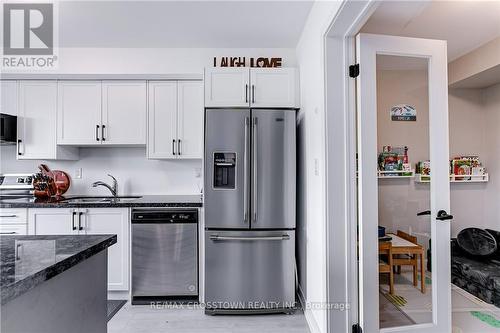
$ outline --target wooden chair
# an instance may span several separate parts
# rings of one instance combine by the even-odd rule
[[[401,274],[401,266],[412,266],[413,270],[413,284],[416,288],[417,284],[418,260],[417,255],[404,254],[406,255],[400,255],[393,259],[393,265],[395,266],[395,270],[397,274]],[[412,243],[417,244],[417,237],[409,235],[409,234],[400,230],[397,230],[397,236],[406,240]]]
[[[392,246],[391,242],[379,242],[379,274],[385,273],[389,274],[389,285],[390,289],[389,292],[391,295],[394,294],[394,280],[393,263]],[[380,259],[381,254],[388,258],[386,260]]]

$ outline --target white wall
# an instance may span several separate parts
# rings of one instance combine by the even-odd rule
[[[297,47],[297,62],[300,70],[301,86],[301,109],[299,113],[299,145],[301,153],[299,157],[299,179],[298,208],[298,231],[299,247],[305,246],[305,253],[300,253],[299,259],[301,271],[306,273],[301,275],[301,288],[308,303],[325,304],[327,298],[326,279],[327,275],[326,264],[326,224],[325,201],[325,98],[324,37],[329,25],[340,6],[341,2],[333,1],[316,1],[310,13]],[[327,332],[327,312],[323,309],[306,309],[306,318],[313,332]]]
[[[51,169],[61,169],[73,176],[77,168],[83,168],[83,178],[74,180],[68,193],[77,194],[99,193],[106,194],[105,188],[91,189],[90,184],[97,180],[107,181],[107,173],[113,174],[120,181],[120,194],[156,194],[199,193],[204,181],[196,176],[202,166],[201,160],[187,161],[163,161],[147,160],[145,148],[100,148],[80,148],[80,161],[45,161]],[[213,57],[232,56],[259,57],[283,57],[283,67],[292,67],[296,65],[295,49],[254,49],[241,49],[185,48],[181,49],[167,48],[154,49],[150,48],[60,48],[59,53],[59,64],[57,70],[50,73],[69,74],[196,74],[202,74],[204,67],[213,67]],[[16,161],[15,147],[3,146],[0,149],[0,172],[36,172],[38,165],[43,161]]]

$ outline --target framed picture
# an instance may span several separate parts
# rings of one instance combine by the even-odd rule
[[[416,111],[415,107],[412,106],[407,104],[402,104],[394,106],[393,106],[390,111],[391,120],[394,121],[416,121]]]

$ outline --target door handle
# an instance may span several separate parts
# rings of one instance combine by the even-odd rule
[[[174,138],[172,141],[172,154],[175,155],[176,155],[175,148],[175,144],[176,140]]]
[[[17,148],[17,152],[20,157],[22,155],[21,151],[21,147],[22,141],[21,139],[18,139],[17,142],[18,143]]]
[[[181,145],[181,141],[179,138],[177,141],[177,155],[181,155],[182,154],[181,147],[182,147]]]
[[[75,222],[75,218],[76,212],[73,211],[72,214],[72,230],[76,230]]]
[[[102,141],[105,141],[106,140],[105,135],[105,127],[107,126],[103,125],[102,124],[101,133],[101,137]]]
[[[417,213],[417,216],[430,215],[431,215],[431,211],[429,210],[425,210],[427,211],[424,211]]]
[[[78,230],[83,230],[83,228],[81,224],[81,217],[83,214],[83,212],[79,212],[78,215],[79,215],[78,222]]]
[[[253,223],[257,223],[257,218],[258,206],[257,202],[258,198],[258,183],[257,179],[258,175],[257,168],[257,156],[258,152],[257,147],[257,117],[253,117],[253,131],[252,135],[253,147],[253,156],[252,160],[253,166],[253,198],[252,202],[253,206]]]
[[[17,261],[21,260],[19,253],[19,248],[23,247],[22,246],[22,244],[16,244],[15,253],[16,260],[19,260]]]
[[[14,218],[18,216],[15,214],[11,214],[9,215],[0,215],[0,218]]]
[[[436,219],[442,221],[447,220],[451,220],[453,219],[453,215],[449,215],[445,210],[439,210],[437,215]]]
[[[245,102],[248,103],[248,84],[246,84],[245,87]]]
[[[248,166],[248,148],[249,144],[248,139],[249,125],[250,121],[249,117],[245,117],[244,132],[244,163],[243,161],[244,171],[243,192],[244,196],[243,201],[244,199],[244,208],[243,206],[244,214],[244,224],[248,222]]]
[[[290,236],[286,234],[282,234],[284,235],[276,236],[257,236],[253,237],[243,236],[228,236],[210,235],[210,240],[217,241],[231,240],[242,241],[264,241],[289,240]]]
[[[0,232],[0,234],[7,235],[17,234],[17,232]]]
[[[252,85],[252,103],[255,103],[255,85]]]
[[[100,141],[99,136],[99,130],[100,126],[98,125],[96,125],[96,141]]]

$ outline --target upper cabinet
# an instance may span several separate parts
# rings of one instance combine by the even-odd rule
[[[57,143],[63,145],[144,145],[146,141],[146,118],[147,112],[146,81],[58,81],[58,132]]]
[[[100,144],[101,108],[101,81],[58,81],[58,105],[57,110],[58,114],[57,121],[57,143],[71,145],[89,145]]]
[[[148,135],[148,157],[151,159],[173,159],[202,158],[203,154],[203,116],[204,112],[203,101],[203,81],[157,81],[155,82],[149,82],[149,103],[148,124],[149,128]]]
[[[205,72],[205,107],[246,107],[263,108],[280,107],[295,108],[299,107],[299,99],[298,78],[297,69],[293,68],[255,68],[238,67],[234,68],[208,68]]]
[[[146,139],[147,100],[146,81],[102,81],[102,123],[101,140],[103,144],[128,145],[146,145]]]
[[[18,98],[17,81],[1,81],[0,104],[0,113],[8,114],[10,115],[17,116],[18,112]]]
[[[67,159],[71,160],[78,159],[78,150],[75,148],[56,146],[56,119],[57,97],[57,81],[20,81],[18,94],[19,98],[18,113],[18,136],[17,159]]]

